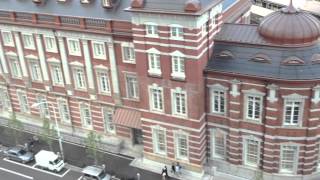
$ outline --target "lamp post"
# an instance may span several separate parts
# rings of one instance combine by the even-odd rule
[[[38,107],[43,104],[49,104],[53,110],[54,112],[54,116],[55,124],[57,132],[59,145],[61,156],[64,161],[64,154],[62,142],[62,138],[60,132],[60,130],[57,119],[56,112],[55,108],[52,103],[44,101],[38,103],[34,103],[31,107]]]

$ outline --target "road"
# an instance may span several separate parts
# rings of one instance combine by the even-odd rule
[[[107,172],[120,178],[123,180],[126,180],[135,177],[137,173],[141,173],[141,180],[162,180],[162,177],[160,176],[161,170],[159,168],[159,174],[148,171],[130,166],[131,161],[132,162],[133,158],[124,155],[105,152],[100,152],[98,156],[99,156],[99,164],[105,164]],[[93,165],[93,159],[87,156],[85,148],[81,146],[75,144],[63,142],[63,146],[64,152],[66,162],[74,166],[82,168],[88,165]],[[0,163],[0,167],[14,171],[26,175],[26,177],[20,176],[22,180],[27,179],[28,176],[32,177],[36,174],[38,179],[34,180],[59,180],[60,177],[55,176],[45,173],[44,174],[35,169],[15,164],[11,162],[1,159]],[[5,127],[0,126],[0,142],[7,146],[11,146],[15,145],[13,137],[8,136],[5,132]],[[74,180],[78,179],[77,176],[80,177],[80,172],[69,171],[63,179],[70,180]],[[48,147],[45,143],[40,141],[40,143],[37,143],[33,149],[36,152],[42,149],[48,149]],[[19,141],[19,143],[27,142],[27,139],[32,137],[34,135],[24,132],[23,133]],[[6,176],[19,176],[11,173],[7,171],[0,169],[0,175],[4,174]],[[57,141],[54,141],[53,146],[53,151],[58,152],[59,150],[59,146]],[[171,178],[167,180],[175,180]],[[31,173],[36,170],[36,173]],[[15,179],[8,179],[9,180],[17,180]],[[2,180],[1,175],[0,180]]]

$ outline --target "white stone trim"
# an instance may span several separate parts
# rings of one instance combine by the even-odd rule
[[[95,89],[93,72],[91,60],[90,52],[88,44],[88,41],[86,40],[82,40],[82,45],[84,56],[85,63],[86,69],[86,76],[88,80],[88,88],[91,89]]]
[[[59,37],[58,39],[60,55],[62,63],[62,67],[64,76],[65,82],[67,85],[71,85],[72,84],[71,81],[71,77],[68,61],[65,46],[64,39],[63,37]]]

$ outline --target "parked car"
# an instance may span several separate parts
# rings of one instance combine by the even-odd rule
[[[34,159],[34,154],[31,152],[25,150],[24,147],[20,146],[16,146],[16,147],[9,148],[8,150],[4,151],[5,156],[9,159],[11,160],[18,161],[23,163],[27,163],[33,161]]]
[[[58,155],[51,151],[41,150],[35,156],[36,166],[40,167],[41,168],[51,170],[49,171],[60,172],[64,167],[64,162]]]
[[[111,180],[111,176],[105,172],[105,171],[104,167],[94,165],[92,166],[88,166],[83,169],[82,172],[83,175],[81,176],[80,180]]]

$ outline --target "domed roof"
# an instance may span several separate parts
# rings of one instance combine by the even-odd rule
[[[293,7],[291,0],[288,7],[284,8],[279,11],[272,13],[264,18],[261,22],[258,29],[259,33],[266,39],[274,43],[281,44],[294,45],[309,44],[317,40],[320,36],[320,23],[318,19],[311,15],[305,12],[300,11]]]

